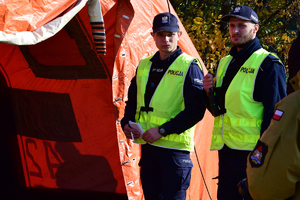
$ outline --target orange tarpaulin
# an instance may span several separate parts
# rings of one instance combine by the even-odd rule
[[[9,119],[12,123],[5,122],[10,128],[4,129],[5,134],[16,135],[11,140],[17,144],[16,146],[1,145],[14,152],[11,147],[19,149],[20,154],[14,157],[21,162],[12,162],[11,165],[20,165],[23,171],[22,176],[19,180],[23,180],[27,188],[42,188],[105,193],[110,195],[115,194],[126,195],[127,199],[143,200],[143,195],[139,175],[140,146],[125,137],[120,125],[120,121],[123,117],[128,88],[140,59],[156,52],[157,50],[150,34],[153,18],[157,13],[169,11],[167,1],[125,0],[100,0],[104,22],[106,46],[106,55],[101,56],[96,53],[88,12],[87,4],[94,3],[95,0],[84,0],[80,1],[70,0],[54,0],[52,1],[15,1],[8,3],[0,3],[0,9],[4,11],[0,21],[0,42],[5,37],[11,37],[16,38],[23,34],[29,34],[33,33],[34,37],[41,37],[36,35],[39,30],[44,30],[47,34],[52,20],[58,20],[55,24],[59,27],[64,16],[69,16],[70,12],[75,12],[74,16],[55,34],[30,45],[7,42],[0,44],[0,90],[5,94],[0,103],[10,102],[11,110],[7,109],[1,114],[0,119],[7,119],[7,114],[12,113],[14,119]],[[209,150],[213,118],[207,111],[204,119],[197,124],[195,137],[196,151],[191,153],[194,165],[190,187],[187,193],[187,200],[206,199],[216,199],[216,181],[212,179],[217,176],[217,153]],[[180,26],[183,33],[178,45],[187,53],[201,59],[181,23]],[[78,9],[79,5],[83,5],[82,9]],[[176,15],[172,7],[171,12]],[[11,41],[24,41],[16,39]]]
[[[78,0],[47,0],[49,1],[41,0],[32,1],[28,0],[15,0],[13,1],[6,1],[2,3],[0,1],[0,10],[1,8],[0,17],[1,18],[0,25],[0,30],[4,32],[9,33],[19,31],[32,31],[44,25],[58,16],[65,12],[68,8],[74,4]]]

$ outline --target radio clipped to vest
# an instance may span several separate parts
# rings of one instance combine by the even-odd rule
[[[210,108],[212,109],[209,109],[210,111],[214,117],[220,115],[219,113],[219,109],[214,95],[213,88],[210,88],[209,91],[209,100]]]
[[[225,110],[224,104],[220,103],[220,101],[217,101],[217,99],[215,95],[214,89],[212,88],[210,88],[209,93],[208,100],[209,98],[209,107],[207,107],[208,109],[214,117],[218,116],[222,114],[226,113],[226,108]]]

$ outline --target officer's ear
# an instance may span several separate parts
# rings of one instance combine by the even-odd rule
[[[182,35],[182,31],[178,30],[177,33],[178,37],[177,40],[179,40]]]
[[[253,30],[255,34],[257,33],[259,29],[259,25],[258,24],[254,24],[254,29]]]

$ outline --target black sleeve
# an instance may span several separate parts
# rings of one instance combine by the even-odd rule
[[[202,70],[200,69],[195,61],[193,61],[187,73],[184,85],[184,90],[183,92],[185,104],[185,109],[179,113],[176,117],[172,118],[169,122],[167,122],[161,126],[166,130],[167,135],[168,134],[176,133],[179,134],[192,127],[203,118],[206,109],[203,100],[203,79],[204,75]]]
[[[258,73],[255,87],[254,92],[254,100],[262,103],[264,107],[264,112],[263,121],[261,127],[261,135],[267,129],[274,114],[274,110],[275,104],[286,96],[286,74],[284,66],[280,63],[276,57],[270,55],[265,59],[260,68]]]
[[[124,131],[124,128],[127,123],[128,124],[129,121],[131,121],[135,122],[135,114],[137,106],[137,92],[136,77],[134,77],[131,81],[131,83],[129,87],[128,94],[128,99],[126,102],[125,110],[124,112],[124,116],[121,121],[121,126]]]

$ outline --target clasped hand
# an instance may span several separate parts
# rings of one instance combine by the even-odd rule
[[[142,138],[145,141],[149,143],[152,143],[160,139],[162,136],[159,132],[159,131],[158,127],[148,129],[146,132],[143,133]],[[132,136],[133,134],[134,139],[136,139],[140,137],[140,132],[139,134],[138,130],[130,128],[128,124],[126,126],[125,124],[124,130],[125,136],[130,139],[132,139]],[[132,135],[130,134],[132,133]]]

